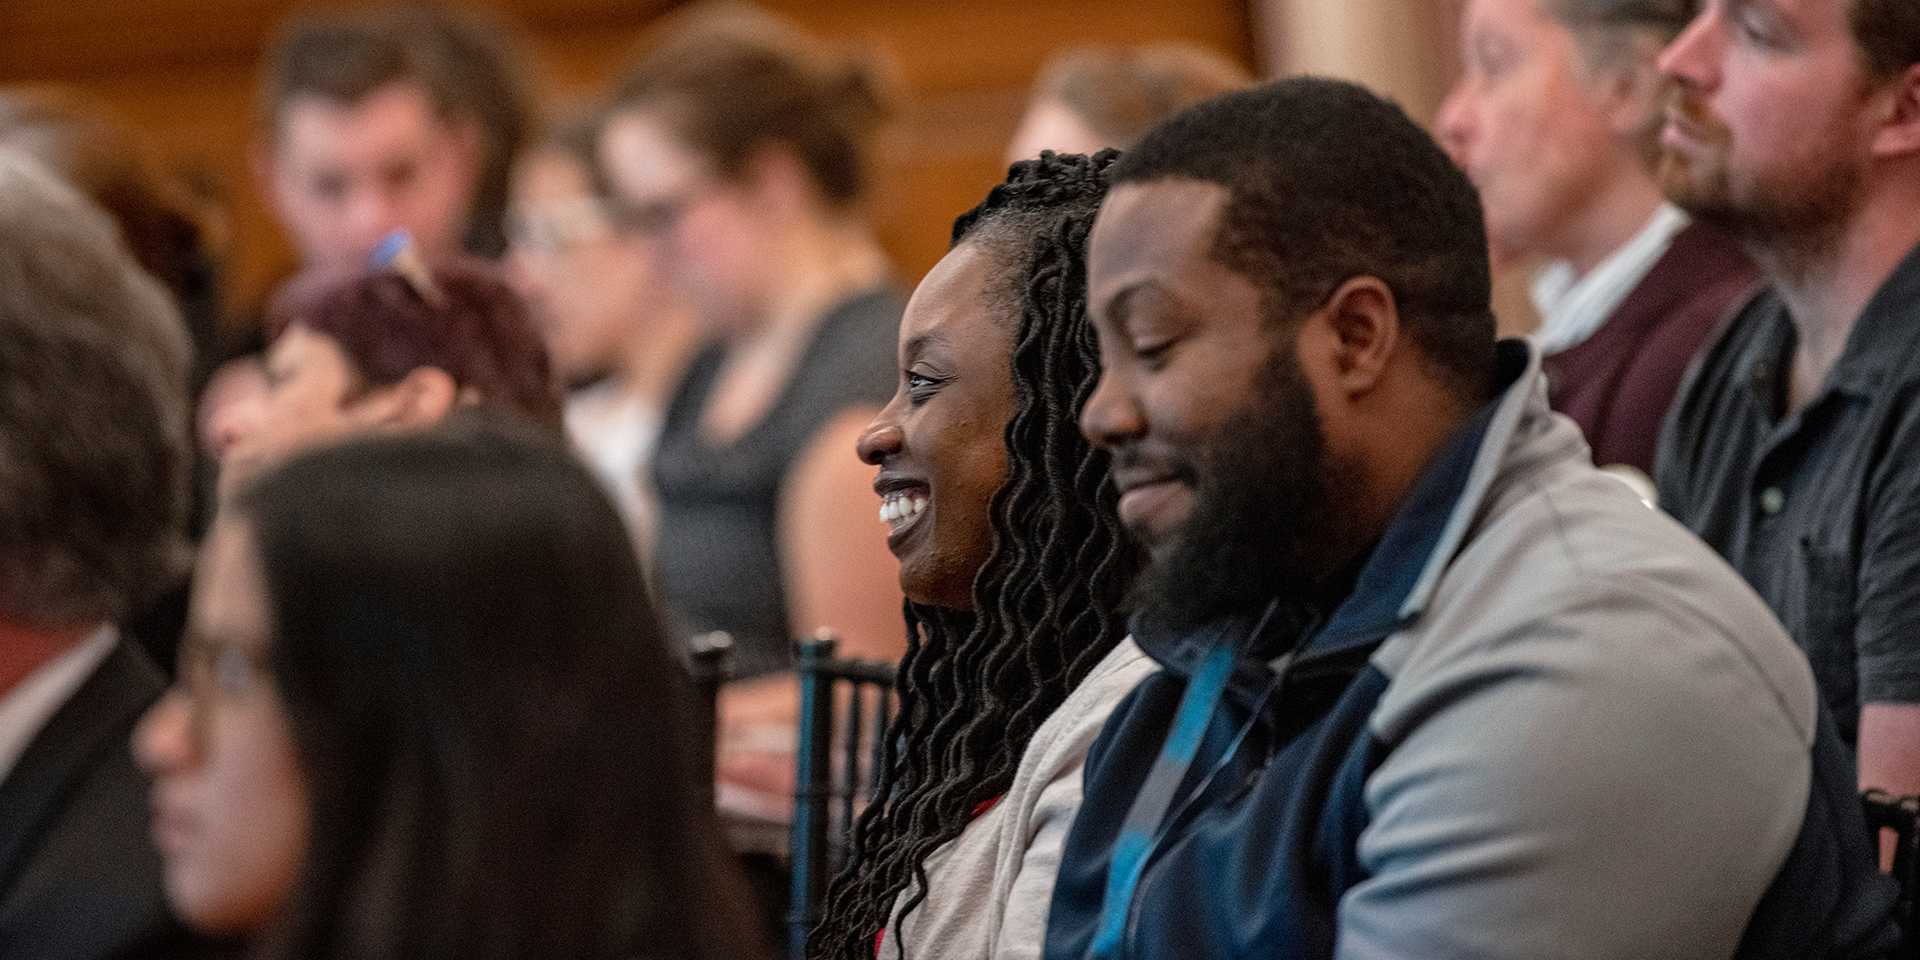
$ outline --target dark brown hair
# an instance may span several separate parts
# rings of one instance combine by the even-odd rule
[[[316,270],[299,276],[274,297],[267,316],[272,337],[296,324],[336,341],[362,377],[375,386],[396,383],[418,368],[431,367],[445,371],[459,386],[476,394],[481,405],[502,409],[558,430],[561,420],[560,394],[550,371],[548,355],[522,301],[496,272],[485,264],[470,261],[434,264],[430,269],[441,302],[432,302],[398,273],[386,270],[347,272]]]
[[[624,527],[598,484],[557,439],[475,413],[427,432],[361,438],[297,457],[242,490],[232,507],[253,532],[273,616],[268,664],[307,783],[312,831],[291,901],[254,943],[257,958],[327,960],[619,958],[637,960],[753,960],[764,955],[741,879],[726,857],[694,749],[696,698],[650,601]]]
[[[1877,78],[1889,78],[1920,62],[1920,4],[1912,0],[1853,0],[1850,10],[1850,19],[1854,37],[1861,50],[1868,70]]]
[[[791,149],[813,178],[826,202],[836,207],[852,206],[864,196],[868,183],[868,148],[875,131],[892,115],[891,99],[876,63],[833,51],[789,22],[747,5],[702,5],[662,23],[652,44],[616,87],[613,110],[654,110],[685,145],[704,156],[722,176],[739,177],[758,149],[776,143]]]
[[[597,196],[606,197],[611,189],[598,156],[600,137],[606,115],[604,106],[592,105],[561,112],[548,123],[529,151],[548,151],[564,157],[581,167],[586,174],[590,190]]]
[[[1188,44],[1166,43],[1127,48],[1088,47],[1062,52],[1043,67],[1033,91],[1034,100],[1055,100],[1068,108],[1109,146],[1123,148],[1131,146],[1152,127],[1183,109],[1208,98],[1250,85],[1254,79],[1244,68],[1215,51]]]

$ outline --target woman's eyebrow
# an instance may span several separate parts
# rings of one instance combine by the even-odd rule
[[[943,333],[936,331],[916,335],[908,339],[904,347],[904,354],[908,357],[917,357],[929,347],[934,346],[945,347],[950,345],[948,339]]]

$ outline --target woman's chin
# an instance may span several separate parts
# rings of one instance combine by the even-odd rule
[[[963,582],[931,582],[909,576],[904,568],[901,583],[902,591],[908,601],[916,606],[936,608],[959,613],[970,613],[972,609],[972,586],[970,578]]]

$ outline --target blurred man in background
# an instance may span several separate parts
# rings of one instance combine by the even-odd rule
[[[1546,258],[1532,283],[1533,299],[1543,321],[1533,337],[1542,350],[1553,406],[1581,424],[1597,464],[1650,473],[1659,426],[1693,356],[1718,323],[1758,289],[1757,271],[1729,238],[1666,203],[1653,174],[1659,128],[1668,87],[1654,64],[1658,53],[1698,10],[1700,0],[1470,0],[1461,23],[1464,71],[1442,108],[1437,127],[1444,145],[1481,191],[1495,261]]]
[[[1774,289],[1748,307],[1704,357],[1664,432],[1657,475],[1661,504],[1728,558],[1775,610],[1812,661],[1823,695],[1847,741],[1857,741],[1860,784],[1903,794],[1920,793],[1920,5],[1908,0],[1802,0],[1761,4],[1709,0],[1703,12],[1662,56],[1661,68],[1680,85],[1663,133],[1662,185],[1680,207],[1736,236],[1761,265]]]
[[[407,229],[429,258],[444,258],[464,251],[493,257],[505,248],[501,225],[509,165],[523,135],[526,94],[518,66],[503,35],[486,22],[429,7],[387,7],[358,12],[314,14],[291,20],[268,55],[261,95],[261,138],[254,153],[257,174],[297,253],[306,265],[340,266],[360,263],[388,233]]]
[[[109,217],[43,168],[16,153],[0,151],[0,316],[0,617],[0,946],[7,955],[58,960],[200,956],[167,912],[161,889],[159,858],[149,842],[145,783],[126,747],[134,722],[162,691],[166,680],[153,662],[112,624],[174,580],[182,567],[191,459],[187,442],[188,339],[166,291],[134,260]]]

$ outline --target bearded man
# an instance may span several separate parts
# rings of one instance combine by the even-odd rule
[[[1857,745],[1860,786],[1920,794],[1920,5],[1910,0],[1714,0],[1663,55],[1662,67],[1680,87],[1664,129],[1663,187],[1679,207],[1739,238],[1773,285],[1707,353],[1666,426],[1655,473],[1662,505],[1724,555],[1767,601],[1806,652],[1844,740]]]
[[[1104,373],[1082,412],[1082,431],[1112,453],[1121,519],[1149,550],[1134,637],[1163,666],[1114,711],[1086,761],[1082,805],[1063,852],[1045,946],[1046,958],[1683,958],[1868,956],[1891,938],[1889,881],[1877,874],[1847,755],[1822,711],[1807,663],[1756,595],[1702,543],[1592,466],[1577,427],[1549,408],[1537,352],[1521,340],[1495,344],[1481,206],[1468,180],[1400,110],[1349,84],[1302,78],[1215,99],[1169,121],[1119,162],[1090,242],[1088,288]]]

